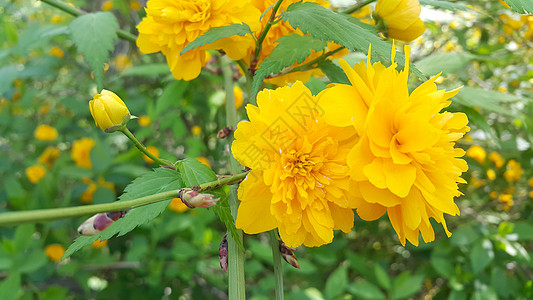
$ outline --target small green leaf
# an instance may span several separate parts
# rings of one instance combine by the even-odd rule
[[[373,284],[367,281],[361,280],[363,281],[358,281],[351,283],[348,287],[348,291],[353,295],[361,299],[368,300],[378,300],[385,299],[385,296],[381,290]]]
[[[450,278],[454,273],[454,269],[452,265],[452,261],[449,257],[445,257],[440,255],[435,255],[435,251],[434,253],[433,251],[430,260],[431,264],[436,272],[445,278]]]
[[[325,287],[325,294],[327,299],[332,299],[339,295],[343,293],[346,288],[348,284],[348,279],[347,264],[342,263],[338,268],[331,273],[326,282]]]
[[[161,95],[157,98],[154,113],[150,117],[155,120],[164,112],[170,108],[171,106],[175,105],[181,101],[183,94],[189,85],[187,81],[176,80],[167,85],[166,86]]]
[[[86,13],[72,21],[70,25],[71,36],[79,51],[85,58],[91,67],[99,91],[103,86],[103,77],[104,63],[108,61],[109,53],[113,48],[113,44],[117,37],[116,31],[120,28],[114,15],[108,12]]]
[[[463,227],[454,231],[452,237],[450,238],[450,242],[452,245],[459,246],[466,246],[471,244],[476,240],[478,239],[479,235],[473,228],[469,227]]]
[[[455,3],[447,1],[431,0],[420,0],[420,4],[423,5],[427,5],[445,9],[452,10],[452,11],[459,10],[467,10],[469,9],[465,4]]]
[[[259,64],[259,69],[257,70],[253,79],[252,95],[256,95],[263,80],[267,75],[274,74],[281,72],[285,68],[290,66],[294,63],[301,63],[311,54],[311,50],[319,51],[325,48],[327,43],[307,35],[303,36],[296,34],[291,34],[282,37],[276,41],[278,44],[264,61]]]
[[[121,77],[132,76],[142,76],[144,77],[158,75],[166,75],[171,74],[167,63],[162,63],[160,64],[148,64],[130,67],[123,71],[120,75]]]
[[[18,252],[22,253],[28,246],[32,240],[32,236],[35,231],[35,225],[33,224],[24,224],[18,226],[14,237],[14,245]]]
[[[191,50],[209,43],[213,43],[221,39],[229,37],[235,35],[243,36],[247,34],[251,34],[252,32],[247,24],[241,23],[243,24],[233,24],[228,26],[216,27],[212,28],[206,32],[201,35],[193,41],[191,42],[181,51],[180,56]]]
[[[494,258],[494,254],[493,245],[490,240],[484,239],[478,241],[474,246],[470,254],[470,258],[472,266],[473,272],[477,273],[482,270],[486,267],[492,262]]]
[[[335,83],[350,84],[350,82],[347,77],[342,68],[337,65],[331,61],[329,60],[325,60],[321,62],[320,62],[318,66],[326,75],[332,83]]]
[[[463,68],[475,58],[475,56],[469,53],[441,53],[424,57],[424,58],[416,62],[416,66],[422,72],[431,76],[435,75],[441,72],[444,74],[454,73]]]
[[[516,222],[518,223],[514,223],[513,233],[517,234],[518,236],[518,241],[531,240],[533,240],[533,225],[530,224],[525,222]]]
[[[533,2],[530,0],[505,0],[506,3],[516,12],[522,14],[526,13],[527,14],[533,14]]]
[[[68,248],[63,256],[63,259],[68,257],[83,247],[89,245],[98,239],[105,240],[109,239],[115,235],[121,236],[141,225],[147,223],[155,218],[162,213],[171,201],[171,199],[133,209],[127,213],[124,217],[111,224],[108,228],[101,232],[92,236],[82,236],[76,239],[74,243]],[[180,174],[174,170],[163,168],[156,168],[153,172],[147,173],[137,178],[127,186],[119,201],[133,200],[138,198],[172,190],[176,190],[185,187],[184,183]]]
[[[19,273],[17,272],[14,272],[10,273],[8,278],[0,282],[0,295],[2,295],[2,299],[5,300],[13,300],[18,299],[18,294],[20,293],[21,287],[21,277]]]
[[[393,283],[392,292],[392,299],[400,299],[409,297],[413,295],[422,288],[423,281],[425,276],[419,275],[411,275],[409,271],[405,271],[395,278]]]
[[[377,281],[380,286],[387,290],[391,290],[391,281],[388,275],[381,265],[377,264],[374,264],[374,272]]]
[[[521,101],[525,102],[529,100],[511,94],[481,89],[482,88],[467,87],[463,87],[458,94],[454,97],[454,101],[469,107],[475,107],[507,115],[512,117],[516,114],[509,109],[501,105],[503,104]]]
[[[500,267],[497,266],[492,269],[491,276],[491,285],[494,289],[496,293],[500,296],[506,298],[509,294],[509,287],[508,287],[506,271]]]

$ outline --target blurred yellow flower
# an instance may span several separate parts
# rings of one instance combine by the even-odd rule
[[[510,183],[517,181],[522,177],[523,171],[521,167],[521,164],[515,160],[509,160],[507,164],[507,168],[504,174],[505,179]]]
[[[38,158],[38,162],[48,167],[49,168],[51,168],[57,159],[60,155],[60,151],[57,147],[49,146],[43,152]]]
[[[151,120],[149,116],[143,115],[138,117],[138,122],[141,127],[146,127],[150,125],[151,124]]]
[[[489,160],[493,162],[495,164],[496,168],[500,168],[505,164],[505,160],[502,157],[498,152],[492,151],[494,152],[489,153],[489,157],[488,155]]]
[[[443,214],[458,215],[459,210],[453,199],[461,194],[458,190],[458,183],[467,183],[459,176],[468,169],[466,162],[460,158],[465,154],[461,148],[454,148],[456,142],[469,130],[467,116],[463,113],[439,112],[451,104],[450,98],[458,93],[458,89],[452,91],[438,90],[434,82],[438,75],[423,83],[410,93],[408,89],[409,61],[410,47],[405,45],[405,67],[401,73],[396,70],[396,62],[387,68],[381,62],[371,63],[371,52],[369,48],[366,66],[363,60],[352,68],[341,58],[340,63],[351,84],[339,84],[329,87],[318,95],[318,105],[324,112],[323,116],[328,124],[339,126],[351,126],[357,130],[356,144],[351,150],[348,156],[348,164],[351,173],[352,185],[351,191],[355,194],[357,212],[363,220],[376,220],[386,212],[402,244],[408,240],[414,245],[418,245],[420,232],[425,242],[433,241],[435,234],[428,218],[433,218],[444,227],[446,234],[450,236]],[[390,57],[393,63],[396,51],[394,46]]]
[[[487,170],[486,174],[488,179],[492,181],[496,179],[496,174],[494,170],[492,169],[488,169],[490,170]]]
[[[51,22],[54,24],[60,23],[66,20],[66,18],[62,16],[57,15],[53,15],[51,19]]]
[[[292,85],[272,90],[264,90],[257,95],[257,106],[247,104],[246,108],[250,121],[239,122],[231,152],[240,163],[251,168],[251,172],[240,185],[238,192],[240,203],[235,227],[242,229],[247,233],[254,234],[278,228],[282,240],[290,247],[296,247],[302,244],[306,246],[318,246],[332,242],[334,230],[340,229],[345,232],[349,232],[353,226],[354,216],[352,209],[354,204],[348,192],[349,175],[346,159],[349,150],[355,142],[353,128],[339,128],[326,124],[319,114],[315,98],[299,80]],[[306,107],[306,114],[301,114],[300,107]]]
[[[372,19],[371,18],[372,13],[371,9],[369,5],[365,5],[367,6],[364,6],[359,10],[350,15],[358,19],[362,22],[368,24],[372,25],[373,23]]]
[[[528,181],[528,185],[531,187],[533,187],[533,177],[530,177]]]
[[[64,53],[61,48],[55,46],[50,49],[49,54],[55,56],[59,58],[63,58],[64,57]]]
[[[108,240],[101,241],[99,238],[98,240],[92,243],[91,246],[92,248],[99,249],[103,248],[108,244]]]
[[[508,92],[508,89],[506,87],[502,86],[498,86],[497,90],[499,91],[497,92],[506,93]]]
[[[486,152],[481,146],[477,145],[472,145],[466,152],[466,156],[474,159],[481,164],[484,164],[486,157]]]
[[[499,202],[503,203],[503,207],[502,207],[504,211],[508,211],[514,204],[513,198],[511,194],[502,193],[498,198]]]
[[[91,149],[95,146],[95,141],[91,138],[82,138],[82,139],[74,141],[71,152],[71,157],[77,166],[88,169],[92,168],[90,153]]]
[[[238,109],[242,106],[243,102],[243,92],[241,88],[236,86],[233,89],[235,100],[235,104],[237,109]]]
[[[173,211],[177,212],[178,213],[182,213],[189,209],[188,208],[181,200],[180,198],[173,198],[171,202],[168,207]]]
[[[58,135],[58,133],[56,129],[48,125],[39,125],[34,132],[34,137],[39,140],[44,141],[51,141],[56,139]]]
[[[498,192],[494,191],[492,191],[489,193],[489,197],[492,199],[494,199],[498,198]]]
[[[50,105],[47,103],[46,103],[42,105],[39,109],[38,113],[41,115],[45,115],[49,113],[50,111]]]
[[[135,0],[131,0],[129,3],[129,5],[130,9],[136,11],[140,11],[142,8],[141,3],[140,5],[139,1]]]
[[[130,118],[130,113],[124,102],[113,92],[103,89],[100,94],[96,94],[89,102],[89,106],[91,114],[95,120],[95,124],[101,129],[107,132],[112,132],[114,128],[124,125]]]
[[[472,174],[470,180],[469,184],[475,189],[476,189],[485,185],[486,185],[486,180],[481,180],[475,175],[477,174]]]
[[[197,160],[201,163],[209,167],[211,167],[211,166],[208,159],[205,157],[197,157],[196,160]]]
[[[530,191],[528,194],[529,198],[533,198],[533,191]]]
[[[380,23],[380,19],[383,20],[387,28],[386,34],[391,38],[409,42],[417,38],[422,35],[426,28],[423,22],[419,17],[421,11],[421,7],[418,0],[378,0],[376,4],[375,17],[376,15],[378,27]]]
[[[58,244],[50,244],[45,247],[45,253],[47,257],[56,262],[59,262],[65,252],[65,250],[62,245]]]
[[[115,190],[114,183],[110,182],[106,182],[104,178],[103,177],[99,177],[98,182],[93,181],[93,180],[88,177],[84,177],[83,182],[88,185],[87,189],[82,193],[81,197],[81,201],[84,203],[89,204],[87,203],[92,203],[94,194],[96,190],[100,187],[107,188],[114,192],[115,192]]]
[[[157,148],[153,146],[147,146],[146,149],[149,153],[153,154],[155,157],[159,158],[160,154]],[[152,159],[145,155],[143,155],[143,158],[145,162],[150,163],[154,163],[154,161]]]
[[[39,165],[34,165],[27,168],[26,168],[25,172],[27,177],[30,182],[35,184],[39,182],[46,174],[46,170],[43,166]]]
[[[202,132],[202,130],[200,126],[196,125],[191,128],[191,133],[195,136],[199,136]]]
[[[113,1],[104,1],[101,6],[101,9],[104,11],[109,11],[113,9],[114,5]]]
[[[118,54],[113,61],[116,69],[120,72],[125,70],[131,67],[132,65],[132,63],[130,59],[127,55],[123,54]]]
[[[161,52],[165,55],[171,71],[176,79],[191,80],[197,77],[206,62],[206,49],[222,49],[231,60],[239,60],[245,57],[249,48],[255,43],[251,35],[241,36],[232,36],[181,54],[183,48],[202,34],[212,28],[240,23],[248,24],[253,32],[260,29],[260,11],[245,0],[224,1],[220,0],[196,0],[192,1],[180,0],[173,1],[159,0],[149,0],[147,4],[146,15],[137,27],[139,34],[137,40],[137,45],[142,53],[150,53]]]

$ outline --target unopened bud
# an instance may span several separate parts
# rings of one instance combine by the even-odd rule
[[[233,127],[231,126],[224,128],[220,130],[217,134],[217,138],[220,139],[226,138],[226,137],[230,135],[230,134],[233,130]]]
[[[108,227],[115,221],[123,217],[128,211],[120,211],[118,212],[100,213],[93,216],[85,221],[78,227],[77,231],[82,235],[93,235],[104,230]]]
[[[190,208],[202,207],[206,208],[215,205],[220,198],[216,198],[211,194],[205,194],[189,189],[182,189],[179,193],[179,197],[185,205],[186,205]]]
[[[296,268],[300,269],[300,266],[295,255],[294,255],[293,251],[297,250],[294,248],[287,247],[283,241],[280,241],[280,247],[279,245],[280,252],[284,260],[292,266]]]
[[[223,271],[226,272],[227,272],[228,264],[228,247],[227,238],[225,235],[224,237],[220,244],[219,251],[219,259],[220,265]]]

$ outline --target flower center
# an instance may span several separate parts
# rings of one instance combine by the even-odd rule
[[[309,154],[305,154],[300,152],[293,149],[288,151],[284,156],[282,160],[284,164],[284,172],[282,176],[282,180],[288,177],[304,176],[302,177],[307,176],[312,170],[316,163],[312,161]]]

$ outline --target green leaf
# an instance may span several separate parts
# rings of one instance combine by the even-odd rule
[[[81,236],[66,250],[63,259],[68,257],[83,247],[89,245],[98,239],[105,240],[109,239],[115,235],[121,236],[129,232],[138,226],[147,223],[155,218],[162,213],[171,201],[171,199],[133,209],[127,213],[124,217],[111,224],[108,228],[101,232],[92,236]],[[163,168],[156,168],[153,172],[147,173],[137,178],[127,186],[119,201],[126,201],[163,192],[179,189],[185,187],[181,174],[174,170]]]
[[[447,1],[431,0],[421,0],[419,1],[421,5],[427,5],[437,7],[454,11],[457,10],[467,10],[469,9],[465,4],[455,3]]]
[[[191,50],[209,43],[213,43],[221,39],[229,37],[235,35],[243,36],[247,34],[252,34],[251,30],[247,24],[241,23],[243,24],[233,24],[228,26],[216,27],[212,28],[198,37],[193,41],[188,44],[181,52],[180,55],[182,55]]]
[[[472,266],[473,272],[477,273],[482,270],[486,267],[492,262],[494,258],[494,254],[493,245],[490,240],[484,239],[478,241],[474,246],[470,254],[470,258]]]
[[[358,281],[351,283],[348,287],[348,291],[353,295],[359,298],[367,300],[378,300],[385,299],[384,295],[378,287],[367,281],[361,280],[363,281]]]
[[[445,278],[450,278],[454,273],[454,269],[451,262],[452,262],[451,258],[440,255],[436,255],[434,250],[433,250],[430,260],[431,264],[436,272]]]
[[[335,83],[350,84],[350,82],[347,77],[342,68],[337,65],[331,61],[329,60],[325,60],[321,62],[320,62],[318,66],[326,75],[332,83]]]
[[[441,53],[424,57],[424,58],[416,62],[416,65],[419,70],[424,73],[432,76],[438,74],[440,71],[444,74],[450,74],[456,72],[464,67],[476,57],[469,53]]]
[[[301,63],[311,54],[311,50],[319,51],[325,48],[327,43],[310,36],[303,36],[296,34],[291,34],[282,37],[276,41],[278,44],[264,61],[259,64],[259,69],[257,70],[253,79],[252,95],[256,95],[263,80],[267,75],[274,74],[281,72],[285,68],[290,66],[294,63]]]
[[[491,285],[494,289],[496,293],[502,297],[507,297],[509,294],[509,289],[507,281],[507,277],[506,272],[503,268],[497,266],[492,269],[491,276]]]
[[[518,241],[533,240],[533,225],[530,224],[525,222],[516,222],[518,223],[514,223],[513,233],[518,235],[517,239]]]
[[[333,41],[349,49],[356,49],[363,52],[367,52],[370,44],[373,58],[378,58],[383,61],[386,65],[390,65],[390,61],[392,46],[380,38],[377,33],[369,29],[355,18],[337,13],[320,6],[316,3],[306,2],[299,2],[290,5],[282,15],[283,21],[288,21],[293,28],[298,28],[305,33],[307,33],[316,38],[325,41]],[[397,52],[396,61],[401,69],[404,66],[405,58],[403,54]],[[424,80],[427,78],[411,63],[410,70],[418,77]]]
[[[332,299],[344,292],[348,284],[348,278],[347,265],[343,263],[335,270],[331,273],[326,282],[325,287],[325,294],[327,299]]]
[[[113,44],[117,37],[116,31],[120,28],[114,15],[108,12],[98,12],[83,15],[72,21],[70,25],[72,39],[76,45],[79,52],[83,54],[85,58],[91,67],[99,90],[103,87],[103,77],[104,63],[108,61],[109,53],[113,48]]]
[[[10,274],[8,278],[0,282],[0,295],[2,295],[2,299],[5,300],[12,300],[18,299],[18,294],[20,293],[21,287],[21,277],[19,273],[14,272]]]
[[[392,299],[400,299],[409,297],[413,295],[421,289],[424,278],[424,276],[420,275],[411,275],[409,271],[405,271],[395,278],[393,283],[392,292]]]
[[[376,277],[378,284],[382,287],[387,290],[391,290],[391,281],[388,275],[381,265],[377,264],[374,264],[374,273]]]
[[[15,247],[17,251],[22,253],[29,245],[32,240],[32,236],[35,231],[35,225],[33,224],[22,224],[24,225],[19,225],[16,230],[13,242]]]
[[[162,64],[148,64],[136,66],[131,67],[123,71],[120,75],[121,77],[130,76],[146,76],[161,75],[165,75],[170,74],[169,66],[165,63],[160,63]]]
[[[188,81],[176,80],[167,85],[166,86],[163,92],[156,101],[156,104],[154,112],[152,116],[150,116],[153,120],[157,119],[161,114],[167,110],[172,106],[175,105],[181,101],[183,94],[189,85]]]
[[[463,87],[460,91],[454,98],[455,102],[471,107],[478,107],[478,108],[503,114],[513,117],[515,114],[510,110],[501,104],[516,102],[520,101],[525,102],[530,100],[528,99],[522,98],[511,94],[481,89],[482,88],[467,87]]]
[[[530,0],[505,0],[506,3],[516,12],[522,14],[526,13],[527,14],[533,14],[533,2]]]

